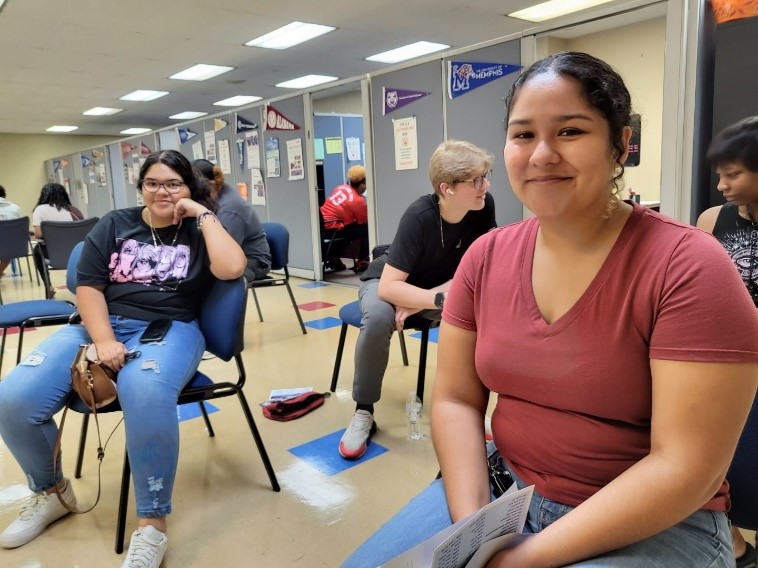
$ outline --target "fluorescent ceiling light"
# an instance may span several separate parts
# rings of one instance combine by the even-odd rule
[[[168,118],[172,119],[181,120],[187,120],[197,118],[209,114],[205,112],[189,111],[185,111],[180,113],[169,116]]]
[[[286,49],[330,32],[336,29],[335,27],[306,23],[295,21],[269,33],[249,41],[243,45],[273,49]]]
[[[135,101],[139,101],[144,102],[151,101],[169,94],[170,93],[165,91],[143,90],[136,90],[119,98],[120,100]]]
[[[541,22],[604,4],[612,0],[551,0],[525,9],[507,14],[508,17],[515,18],[532,22]]]
[[[367,57],[366,60],[387,63],[397,63],[446,49],[450,47],[449,45],[423,41],[418,42],[380,53]]]
[[[296,89],[301,89],[337,80],[338,77],[318,75],[313,75],[313,74],[276,84],[276,87]]]
[[[71,132],[78,129],[78,126],[55,125],[50,127],[45,130],[49,132],[53,132],[62,133]]]
[[[120,134],[131,135],[143,134],[151,131],[151,129],[149,128],[133,127],[134,128],[129,128],[120,132]]]
[[[117,113],[122,111],[123,109],[104,107],[95,107],[83,112],[82,115],[95,116],[106,116],[113,115]]]
[[[204,81],[234,69],[234,67],[212,65],[206,64],[198,64],[191,67],[169,77],[171,79],[179,80]]]
[[[235,96],[212,103],[218,106],[225,106],[234,107],[239,106],[260,100],[263,97],[255,96]]]

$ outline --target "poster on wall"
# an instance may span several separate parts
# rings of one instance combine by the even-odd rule
[[[407,118],[393,120],[394,139],[395,151],[395,166],[396,170],[403,170],[418,169],[418,147],[417,138],[416,117],[409,117]]]
[[[198,141],[192,144],[192,148],[193,158],[194,160],[203,159],[203,153],[202,142]]]
[[[254,205],[266,205],[266,198],[264,181],[262,175],[261,170],[257,168],[251,169],[251,188],[252,186],[251,203]]]
[[[99,174],[99,184],[101,187],[105,187],[107,182],[106,171],[106,166],[104,162],[100,162],[98,166]]]
[[[257,130],[245,131],[245,144],[248,169],[252,169],[256,168],[260,169],[261,165],[260,160],[259,135]]]
[[[287,141],[287,153],[289,168],[289,175],[288,179],[291,181],[304,179],[304,171],[302,147],[301,138],[292,139]]]
[[[280,161],[279,138],[270,138],[265,141],[266,163],[267,177],[271,178],[280,177]]]
[[[218,155],[219,165],[221,169],[223,174],[228,175],[232,174],[230,151],[229,141],[225,139],[218,141]]]
[[[235,141],[237,148],[237,152],[240,169],[244,168],[245,154],[245,142],[243,138],[237,138]]]
[[[212,131],[206,131],[204,134],[206,153],[206,159],[211,162],[215,164],[217,163],[216,148],[215,133]]]
[[[345,141],[346,145],[347,159],[350,161],[361,161],[360,139],[356,137],[348,137]]]
[[[452,99],[465,94],[490,82],[496,80],[521,69],[521,65],[514,65],[499,63],[458,61],[448,61],[448,79],[447,81],[449,98]]]

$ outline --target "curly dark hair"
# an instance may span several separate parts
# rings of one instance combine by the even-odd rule
[[[709,164],[713,167],[718,167],[734,163],[740,164],[752,172],[758,172],[758,116],[753,116],[744,119],[725,128],[716,135],[711,142],[706,157]]]
[[[196,175],[190,162],[186,157],[176,150],[162,150],[150,154],[140,169],[137,186],[142,192],[142,185],[145,176],[150,167],[156,164],[160,163],[165,165],[177,173],[188,187],[190,191],[190,196],[193,200],[214,212],[218,209],[211,195],[211,188],[209,183]]]
[[[506,129],[512,109],[523,86],[533,77],[540,74],[552,72],[560,76],[572,78],[579,83],[581,95],[585,101],[605,118],[609,127],[609,143],[619,170],[611,181],[617,192],[620,188],[620,181],[624,173],[624,166],[620,159],[626,149],[623,144],[623,136],[624,128],[631,125],[632,106],[630,94],[621,76],[607,63],[586,53],[576,52],[561,52],[549,56],[536,62],[526,69],[513,84],[506,98]]]
[[[53,206],[58,210],[64,209],[69,210],[72,205],[68,193],[63,185],[56,183],[48,183],[42,187],[39,198],[35,207],[41,205],[45,205],[45,204]]]

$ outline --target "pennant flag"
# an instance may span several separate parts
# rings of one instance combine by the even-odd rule
[[[255,130],[258,128],[258,125],[248,120],[241,116],[242,115],[236,114],[236,132],[238,133],[246,131]]]
[[[266,113],[266,130],[300,130],[300,127],[292,122],[273,107],[267,104]]]
[[[61,164],[60,160],[53,160],[53,163],[54,171],[57,171],[56,172],[61,169]]]
[[[383,107],[383,116],[393,111],[403,107],[432,93],[429,92],[399,89],[390,89],[383,86],[383,98],[384,102]]]
[[[217,132],[224,128],[228,125],[228,122],[224,120],[215,117],[214,122],[214,132]]]
[[[140,149],[141,155],[146,156],[151,155],[152,151],[148,145],[141,141],[140,145]]]
[[[105,152],[95,149],[92,150],[92,155],[95,162],[96,162],[100,161],[103,157]]]
[[[82,168],[86,168],[93,164],[94,162],[83,154],[81,156],[81,162]]]
[[[69,161],[65,159],[61,159],[60,162],[60,166],[61,168],[65,168],[68,167],[69,163]]]
[[[515,65],[496,63],[476,62],[462,62],[448,61],[448,92],[450,99],[456,98],[492,81],[496,80],[521,69],[521,66]]]
[[[177,128],[180,139],[181,144],[183,144],[195,137],[198,134],[188,129],[181,128]]]
[[[126,159],[132,154],[136,147],[132,144],[127,142],[121,142],[121,149],[122,159]]]

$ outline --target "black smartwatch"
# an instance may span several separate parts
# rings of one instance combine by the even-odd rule
[[[445,293],[443,292],[437,292],[434,299],[434,303],[437,308],[441,310],[443,307],[445,299]]]

